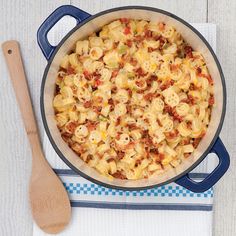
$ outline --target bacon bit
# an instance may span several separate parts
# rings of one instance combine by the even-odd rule
[[[198,75],[202,73],[202,69],[199,67],[197,67],[196,72],[197,76]]]
[[[92,121],[88,121],[86,124],[87,129],[90,131],[92,131],[96,129],[97,125],[97,123]]]
[[[107,159],[108,164],[109,163],[116,160],[115,159],[114,157],[109,157],[111,158]]]
[[[171,64],[170,65],[170,69],[171,71],[175,71],[179,69],[179,65]]]
[[[67,69],[60,67],[59,70],[59,72],[65,72],[66,74],[67,70]]]
[[[165,28],[165,23],[161,22],[158,24],[158,26],[160,31],[163,31]]]
[[[131,46],[132,48],[132,41],[131,40],[127,40],[125,44],[130,48]]]
[[[191,46],[185,46],[184,49],[186,56],[190,58],[193,58],[192,50],[193,52],[193,50]]]
[[[174,107],[173,112],[173,117],[174,121],[177,121],[182,122],[183,121],[183,117],[178,114],[175,109]]]
[[[193,122],[189,121],[187,123],[187,128],[190,129],[192,128],[192,123]]]
[[[143,71],[141,67],[140,67],[134,71],[140,76],[144,76],[148,74],[147,73]]]
[[[198,148],[197,147],[199,144],[201,140],[201,138],[195,138],[193,142],[194,143],[192,143],[194,148]]]
[[[92,154],[88,154],[88,155],[85,162],[87,163],[91,160],[93,159],[93,155]]]
[[[118,171],[111,175],[115,178],[122,179],[127,179],[125,175],[123,174],[122,173],[122,172],[118,170]]]
[[[117,155],[118,160],[121,160],[125,155],[125,153],[121,151],[119,151],[118,150]]]
[[[124,59],[123,61],[120,61],[119,65],[119,69],[122,69],[124,67],[125,63]]]
[[[57,79],[61,81],[63,80],[63,77],[59,75],[58,75]],[[60,72],[60,71],[59,70],[59,72]]]
[[[127,124],[127,126],[130,130],[134,130],[139,128],[135,125],[137,124]]]
[[[67,142],[69,141],[73,134],[67,133],[69,132],[63,132],[65,133],[61,133],[61,136],[64,141]]]
[[[189,102],[192,106],[193,105],[196,103],[194,97],[190,95],[188,95]]]
[[[128,94],[131,98],[132,94],[132,90],[131,89],[127,89]]]
[[[121,117],[118,117],[116,121],[115,125],[118,125],[116,126],[120,125],[121,121]]]
[[[112,78],[117,76],[119,71],[118,69],[117,69],[113,71],[112,74]]]
[[[194,84],[191,83],[189,87],[190,90],[194,90],[194,86],[195,88]]]
[[[147,85],[149,88],[152,84],[153,80],[149,78],[149,79],[146,80]]]
[[[182,117],[178,115],[176,116],[174,115],[173,117],[174,121],[182,122],[183,121],[183,117]]]
[[[109,106],[110,105],[114,105],[114,102],[112,98],[109,98],[108,101]]]
[[[127,150],[128,149],[133,149],[135,145],[135,142],[131,142],[125,146]]]
[[[181,101],[189,104],[194,105],[195,103],[195,99],[190,95],[187,96],[189,97],[181,100]]]
[[[180,144],[183,145],[191,144],[190,143],[190,139],[188,138],[181,140]]]
[[[94,112],[96,112],[98,114],[101,112],[102,108],[102,106],[94,106],[93,108]]]
[[[185,153],[183,154],[185,158],[187,158],[192,154],[188,153]]]
[[[86,70],[84,70],[83,73],[86,79],[91,79],[91,74]]]
[[[148,52],[150,53],[154,51],[155,49],[151,47],[148,47]]]
[[[132,106],[131,105],[127,105],[126,107],[127,111],[127,113],[131,113],[132,111]]]
[[[55,95],[59,94],[60,90],[60,88],[57,84],[55,87]]]
[[[103,98],[99,96],[97,97],[96,98],[96,103],[102,103],[103,99]]]
[[[152,31],[148,30],[145,30],[144,32],[144,36],[145,38],[149,38],[152,37]]]
[[[128,26],[127,25],[124,29],[124,34],[126,35],[131,34],[131,28]]]
[[[174,80],[168,80],[168,81],[161,85],[160,88],[162,91],[168,88],[174,84]]]
[[[162,127],[162,125],[161,121],[157,118],[157,120],[156,120],[159,126]]]
[[[70,66],[68,66],[67,71],[67,73],[68,75],[75,74],[75,70]]]
[[[179,133],[178,130],[173,130],[175,131],[165,133],[165,136],[169,139],[173,139],[177,137]]]
[[[164,108],[164,112],[168,113],[170,116],[173,116],[173,119],[179,121],[180,123],[183,119],[183,117],[178,114],[175,109],[166,104],[165,104]]]
[[[135,167],[136,167],[141,164],[141,159],[140,161],[139,159],[135,161]]]
[[[164,109],[163,109],[165,113],[167,113],[172,116],[173,116],[173,111],[172,107],[168,106],[170,105],[165,104]]]
[[[198,107],[196,110],[196,114],[199,115],[200,113],[200,109]]]
[[[127,18],[120,18],[121,23],[125,23],[126,24],[130,22],[131,21]]]
[[[159,154],[155,156],[155,159],[156,163],[160,163],[165,157],[166,156],[162,153],[159,153]]]
[[[114,87],[111,89],[112,93],[116,93],[117,91],[117,87]]]
[[[162,91],[168,88],[169,86],[165,83],[166,84],[162,84],[160,87],[160,88]]]
[[[149,135],[145,138],[141,140],[143,141],[145,145],[149,146],[153,145],[152,139]]]
[[[134,42],[138,44],[142,42],[144,39],[144,37],[140,35],[136,35],[133,39]]]
[[[144,99],[148,101],[151,101],[155,96],[156,98],[156,93],[149,93],[145,95],[144,94]]]
[[[121,136],[122,132],[117,132],[117,134],[115,138],[118,140],[120,140],[120,134]]]
[[[91,101],[87,101],[82,105],[86,108],[90,108],[92,106],[92,102]]]
[[[162,49],[165,43],[166,43],[166,39],[165,39],[162,37],[161,36],[159,40],[160,42],[159,48]]]
[[[159,152],[157,148],[153,148],[155,149],[150,149],[150,153],[157,154],[159,154]]]
[[[143,138],[145,138],[149,136],[148,131],[149,130],[143,130],[142,135]]]
[[[75,144],[71,145],[71,147],[76,153],[80,155],[81,154],[85,152],[84,148],[79,144],[77,143],[73,143]]]
[[[130,60],[130,64],[134,66],[136,66],[138,62],[137,61],[136,59],[132,58]]]
[[[156,75],[152,75],[147,79],[146,83],[147,81],[147,85],[151,85],[152,81],[157,81],[157,76]]]
[[[142,80],[138,80],[140,81],[136,81],[135,83],[137,86],[142,88],[142,86],[146,83]]]
[[[73,121],[70,122],[66,124],[66,128],[70,133],[74,133],[75,130],[78,125],[78,123]]]
[[[76,106],[75,104],[72,108],[72,111],[76,111]]]

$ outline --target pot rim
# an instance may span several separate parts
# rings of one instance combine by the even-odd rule
[[[40,99],[40,107],[43,124],[47,135],[51,144],[58,155],[65,163],[68,166],[74,171],[86,179],[97,184],[105,187],[110,188],[128,191],[136,191],[148,189],[168,184],[177,180],[187,174],[191,171],[202,162],[205,157],[209,154],[213,146],[217,139],[222,128],[225,116],[226,110],[226,100],[227,96],[226,91],[225,78],[220,64],[215,53],[210,45],[201,33],[197,30],[191,25],[181,18],[172,13],[166,11],[161,9],[151,7],[141,6],[122,6],[105,10],[89,17],[78,24],[71,30],[67,33],[56,47],[49,60],[44,72],[41,84]],[[88,22],[100,16],[108,13],[128,9],[146,10],[160,13],[168,16],[175,19],[189,28],[201,39],[208,49],[213,57],[220,75],[223,92],[223,106],[219,126],[218,126],[213,139],[208,147],[197,161],[196,161],[187,169],[183,172],[168,180],[161,183],[140,187],[126,187],[109,184],[103,182],[95,179],[81,171],[75,166],[65,157],[57,146],[51,134],[47,123],[44,106],[44,92],[45,84],[48,72],[52,62],[54,58],[58,51],[67,39],[76,31],[82,26]]]

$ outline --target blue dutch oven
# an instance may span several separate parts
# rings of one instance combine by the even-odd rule
[[[167,183],[174,182],[194,192],[203,192],[210,188],[222,177],[229,167],[230,161],[228,153],[219,137],[225,115],[226,105],[226,91],[224,75],[218,60],[210,45],[200,33],[189,24],[180,18],[168,12],[155,8],[136,6],[119,7],[101,12],[95,15],[90,14],[73,6],[66,5],[58,8],[43,22],[38,31],[38,43],[48,63],[43,76],[41,90],[41,98],[40,103],[43,123],[47,134],[52,145],[60,158],[72,169],[85,178],[98,184],[108,187],[125,190],[139,190],[167,184]],[[205,59],[211,75],[214,79],[215,101],[216,104],[213,109],[210,123],[206,134],[200,143],[194,154],[176,168],[168,170],[163,174],[155,178],[144,179],[140,180],[120,180],[118,179],[110,180],[100,175],[96,171],[81,160],[68,146],[63,140],[57,127],[54,118],[54,112],[52,104],[55,88],[55,81],[60,62],[64,55],[68,53],[73,47],[77,40],[85,38],[92,33],[99,30],[102,26],[112,21],[122,17],[158,21],[164,21],[174,26],[183,36],[188,43],[197,51],[201,51]],[[70,16],[76,19],[77,24],[61,41],[56,47],[51,45],[47,39],[47,35],[50,29],[64,16]],[[218,166],[201,182],[196,182],[190,179],[188,173],[196,167],[210,153],[215,153],[219,161]]]

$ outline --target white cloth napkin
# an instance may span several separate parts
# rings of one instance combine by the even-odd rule
[[[71,221],[67,228],[58,235],[63,236],[106,236],[110,235],[117,236],[157,236],[208,236],[212,235],[213,193],[213,188],[203,193],[193,193],[174,183],[156,188],[135,192],[124,191],[109,189],[92,183],[79,176],[67,167],[56,154],[45,134],[43,146],[45,154],[49,162],[61,179],[69,194],[72,207],[72,216]],[[192,178],[196,180],[200,180],[215,167],[215,158],[210,158],[214,154],[210,154],[206,160],[192,172]],[[213,24],[193,24],[205,37],[215,50],[216,48],[216,26]],[[58,42],[58,36],[64,35],[65,29],[69,29],[68,22],[63,25],[55,27],[53,32],[50,33],[51,37],[51,42]],[[50,235],[41,231],[34,222],[33,232],[33,236],[45,236]]]

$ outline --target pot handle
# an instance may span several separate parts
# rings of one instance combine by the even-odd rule
[[[37,37],[38,43],[43,53],[47,60],[49,60],[49,59],[56,47],[51,45],[48,40],[47,35],[51,28],[63,17],[67,15],[71,16],[76,19],[77,23],[78,24],[90,16],[92,16],[90,14],[81,10],[80,9],[70,5],[63,5],[58,8],[48,16],[44,22],[43,22],[39,28],[37,33]]]
[[[230,160],[229,155],[225,147],[220,138],[218,138],[215,143],[210,152],[211,153],[215,153],[219,160],[219,164],[217,166],[204,180],[200,182],[196,182],[189,178],[189,175],[187,174],[182,177],[176,181],[175,182],[180,185],[189,190],[193,192],[204,192],[209,189],[222,177],[229,167],[230,163]]]

